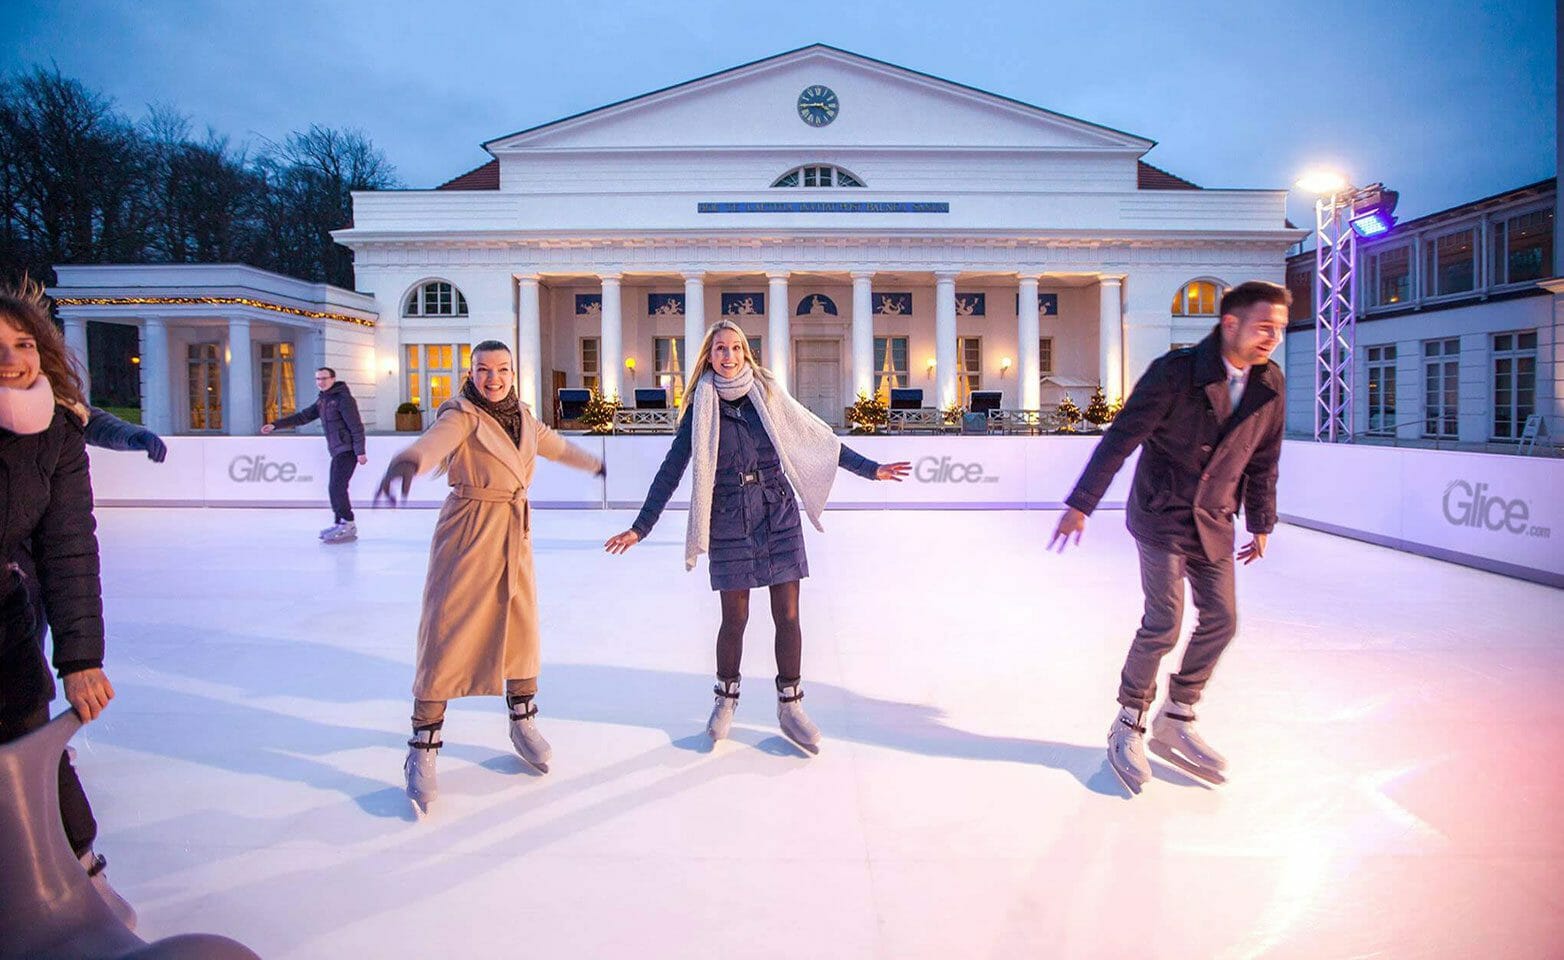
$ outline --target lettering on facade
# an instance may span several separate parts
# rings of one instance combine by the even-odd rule
[[[1551,537],[1551,528],[1530,524],[1530,504],[1522,498],[1508,499],[1491,494],[1486,483],[1471,484],[1463,480],[1455,480],[1446,487],[1442,503],[1444,517],[1450,525],[1543,538]]]
[[[969,483],[999,483],[999,476],[985,473],[982,463],[973,462],[967,463],[955,461],[949,455],[940,457],[927,456],[919,459],[914,465],[913,477],[921,483],[951,483],[956,484]]]
[[[273,461],[262,455],[256,456],[240,455],[233,458],[228,469],[228,476],[236,483],[285,483],[310,482],[313,478],[308,475],[301,475],[296,464],[290,461]]]

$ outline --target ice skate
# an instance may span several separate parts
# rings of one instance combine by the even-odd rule
[[[1154,754],[1187,773],[1209,782],[1224,783],[1227,761],[1203,739],[1195,728],[1195,716],[1192,706],[1166,702],[1154,718],[1151,725],[1150,748]]]
[[[438,735],[443,723],[436,723],[414,728],[414,737],[408,741],[408,754],[404,763],[406,791],[415,815],[421,818],[427,815],[430,805],[439,796],[436,774],[436,759],[438,751],[444,744]]]
[[[725,739],[729,736],[739,694],[740,679],[736,678],[730,681],[719,679],[718,684],[714,687],[715,701],[706,729],[710,739],[714,742]]]
[[[519,756],[529,765],[544,775],[548,772],[553,749],[537,728],[535,717],[538,712],[530,697],[507,697],[510,722],[510,738]]]
[[[100,898],[108,905],[112,913],[132,932],[136,929],[138,917],[134,909],[110,884],[106,876],[105,870],[107,863],[106,859],[89,848],[79,858]]]
[[[322,543],[333,544],[355,541],[357,537],[356,524],[351,521],[345,521],[322,537]]]
[[[820,732],[804,711],[801,704],[803,693],[798,682],[787,684],[778,679],[778,720],[782,731],[787,737],[810,755],[818,755],[821,738]]]
[[[325,540],[340,528],[342,524],[339,522],[319,531],[318,539]]]
[[[1107,740],[1107,753],[1109,764],[1117,778],[1134,795],[1138,795],[1152,776],[1150,767],[1144,753],[1144,713],[1129,707],[1122,707],[1110,728]]]

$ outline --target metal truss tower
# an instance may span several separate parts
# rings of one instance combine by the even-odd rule
[[[1354,431],[1353,381],[1356,342],[1357,246],[1356,234],[1349,224],[1353,193],[1351,187],[1316,200],[1315,341],[1315,367],[1314,438],[1322,442],[1351,442]]]

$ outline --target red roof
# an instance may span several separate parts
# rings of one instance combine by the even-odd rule
[[[1202,188],[1191,182],[1142,161],[1138,161],[1137,180],[1137,189],[1148,190],[1197,190]]]
[[[499,190],[499,161],[494,159],[437,187],[441,190]]]

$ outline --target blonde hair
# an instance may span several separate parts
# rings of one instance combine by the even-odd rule
[[[731,330],[739,335],[743,357],[755,373],[755,377],[769,389],[777,383],[774,374],[758,362],[751,349],[748,337],[740,326],[732,320],[720,319],[707,329],[690,369],[683,398],[682,409],[688,409],[692,401],[698,381],[711,369],[710,357],[713,343],[717,334],[725,330]]]

